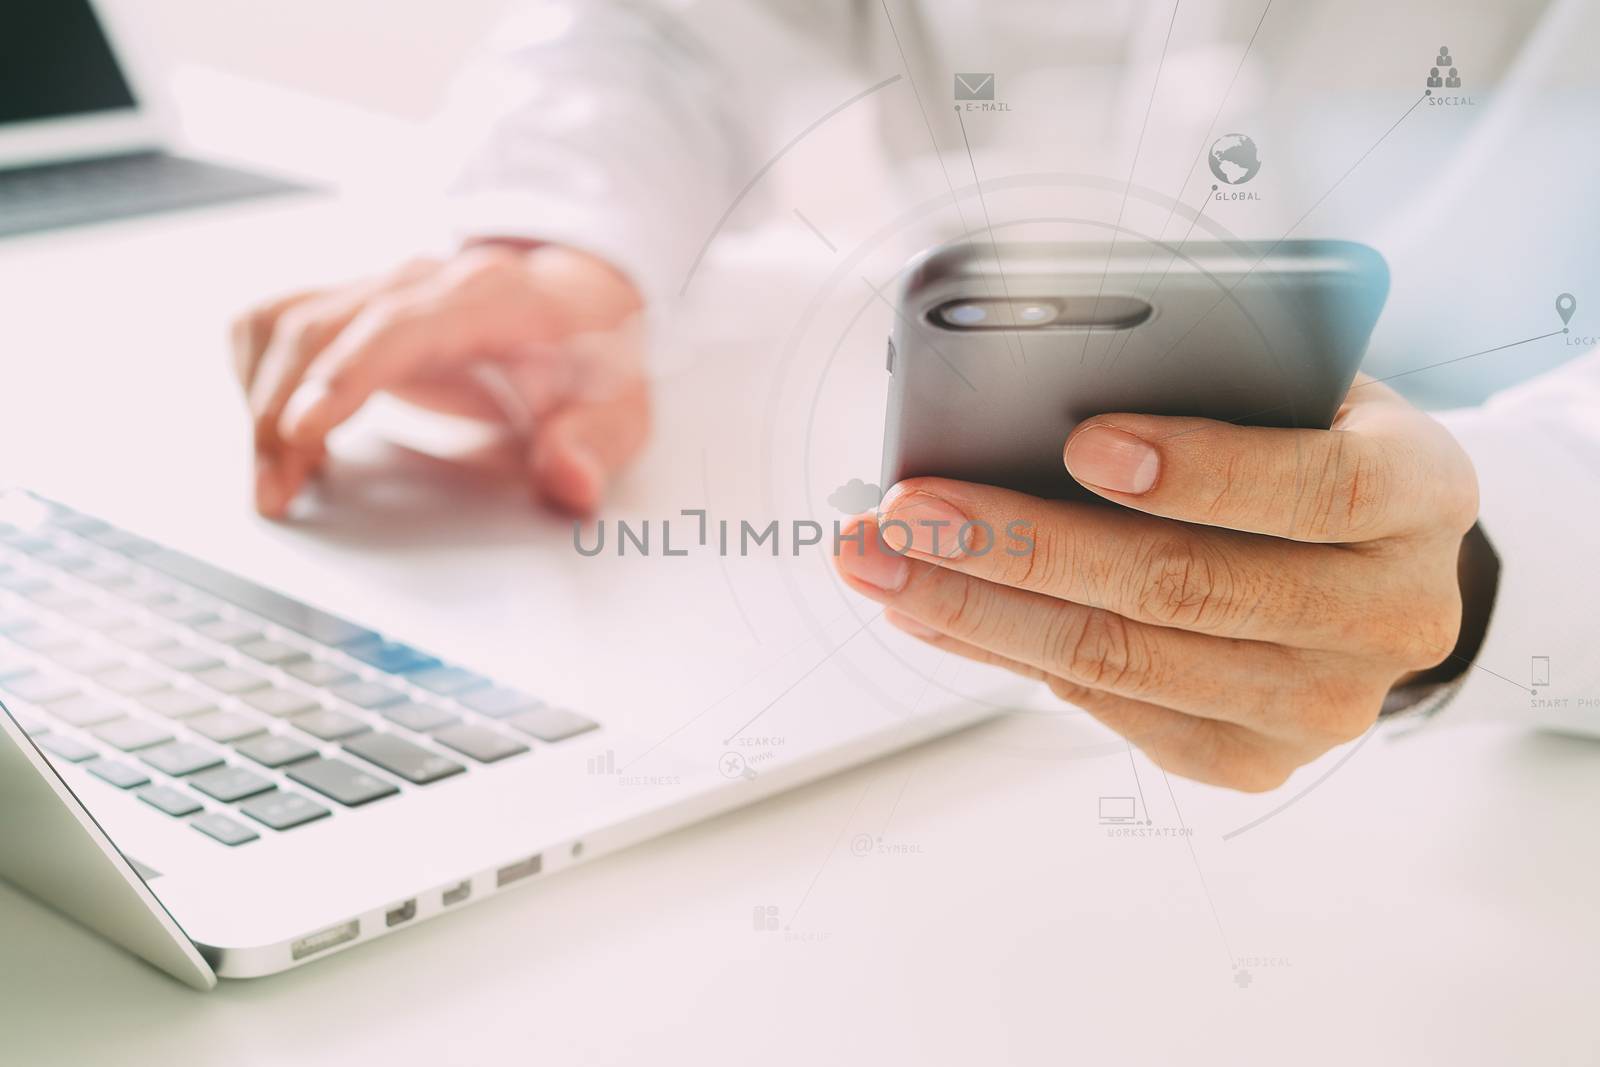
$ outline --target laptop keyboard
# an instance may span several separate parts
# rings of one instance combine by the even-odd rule
[[[141,152],[0,170],[0,236],[23,233],[295,191],[301,188],[266,176],[158,152]]]
[[[0,493],[0,503],[23,501],[43,518],[21,527],[0,521],[0,700],[52,761],[79,764],[107,789],[126,792],[223,845],[238,846],[419,789],[431,789],[491,764],[517,759],[598,728],[592,720],[349,621],[339,618],[93,518],[25,493]]]

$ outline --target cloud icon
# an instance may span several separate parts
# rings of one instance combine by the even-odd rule
[[[829,505],[848,515],[853,515],[875,509],[881,500],[884,492],[875,484],[865,483],[860,478],[852,478],[844,485],[835,490],[828,498]]]

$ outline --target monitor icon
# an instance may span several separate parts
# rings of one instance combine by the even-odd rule
[[[1129,824],[1135,821],[1136,809],[1135,799],[1130,796],[1101,796],[1098,804],[1099,822],[1103,825]]]

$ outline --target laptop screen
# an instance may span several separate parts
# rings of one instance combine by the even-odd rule
[[[88,0],[0,0],[0,124],[56,118],[134,107],[135,100]]]

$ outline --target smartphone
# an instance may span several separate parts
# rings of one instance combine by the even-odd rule
[[[890,382],[881,483],[885,488],[912,476],[939,476],[1017,489],[1038,496],[1060,498],[1084,495],[1062,464],[1063,447],[1073,427],[1093,415],[1115,412],[1191,416],[1262,426],[1328,428],[1351,384],[1388,293],[1388,268],[1378,252],[1361,244],[1338,241],[1283,241],[1265,252],[1227,243],[999,243],[969,240],[924,252],[903,272],[888,349]]]

